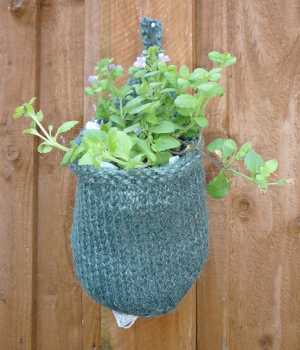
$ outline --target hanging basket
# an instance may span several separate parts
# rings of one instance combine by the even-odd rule
[[[187,153],[174,163],[159,167],[129,170],[95,169],[88,166],[71,166],[78,179],[72,233],[72,248],[76,273],[83,288],[95,301],[119,312],[141,316],[152,316],[162,314],[174,309],[192,285],[202,268],[208,253],[208,237],[206,200],[203,168],[199,151],[194,150]]]

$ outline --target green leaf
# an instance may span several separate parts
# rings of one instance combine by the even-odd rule
[[[170,152],[158,152],[156,155],[157,158],[155,162],[155,165],[160,165],[167,164],[172,155]]]
[[[224,142],[223,147],[223,152],[222,150],[223,156],[223,158],[227,158],[231,156],[237,150],[237,146],[234,140],[230,139],[226,139]]]
[[[156,160],[156,156],[152,151],[150,147],[146,141],[147,140],[139,139],[138,137],[137,141],[137,145],[140,150],[144,153],[151,162],[155,162]]]
[[[224,94],[224,90],[222,86],[219,84],[215,82],[209,82],[205,83],[199,84],[197,88],[199,92],[202,92],[209,96],[221,96]]]
[[[92,154],[89,152],[85,153],[80,159],[79,158],[78,165],[84,166],[82,165],[95,165],[93,154]]]
[[[187,79],[189,78],[190,72],[189,74],[189,69],[186,65],[182,65],[179,70],[179,73],[180,77]]]
[[[94,89],[91,87],[86,87],[84,91],[86,96],[93,96],[95,93]]]
[[[286,185],[290,182],[286,179],[280,179],[275,182],[279,185]]]
[[[177,83],[179,87],[179,88],[184,89],[188,88],[190,85],[189,81],[185,79],[179,78],[177,81]]]
[[[245,157],[244,162],[244,164],[246,168],[252,175],[257,175],[255,174],[259,173],[260,169],[264,162],[261,156],[254,151],[255,150],[250,150]]]
[[[225,175],[223,171],[222,171],[208,183],[207,187],[207,191],[210,196],[217,199],[225,197],[229,192],[230,190],[230,181]]]
[[[57,135],[68,132],[70,130],[76,125],[80,122],[77,121],[68,121],[64,123],[57,129]]]
[[[50,153],[48,152],[52,151],[53,147],[48,144],[44,142],[40,144],[39,145],[37,149],[39,153]]]
[[[43,112],[42,111],[38,111],[35,115],[36,119],[41,122],[44,118]]]
[[[180,108],[185,109],[190,109],[192,110],[196,108],[198,104],[197,99],[197,98],[191,95],[187,94],[181,94],[183,95],[179,95],[175,100],[175,105]]]
[[[216,139],[207,146],[208,151],[216,154],[221,158],[225,160],[231,156],[236,151],[237,147],[237,146],[234,140],[230,139],[225,139],[220,138]]]
[[[223,149],[223,144],[224,146],[225,139],[219,138],[217,138],[209,144],[208,144],[207,148],[209,152],[214,153],[222,153]]]
[[[221,77],[221,75],[222,69],[220,68],[213,68],[213,69],[209,71],[209,80],[214,81],[219,81]]]
[[[208,126],[208,122],[207,118],[202,115],[199,116],[194,119],[200,128],[204,128]]]
[[[25,110],[23,105],[21,106],[20,106],[16,108],[14,113],[13,116],[14,119],[18,119],[24,116]]]
[[[110,119],[112,120],[110,121],[112,121],[118,125],[122,127],[124,127],[124,120],[120,117],[122,116],[116,115],[112,115]]]
[[[264,167],[268,170],[269,174],[271,174],[277,170],[278,168],[278,161],[276,160],[269,160],[265,162]]]
[[[65,166],[71,163],[71,158],[74,150],[72,149],[71,149],[65,153],[62,160],[60,164],[63,166]]]
[[[173,123],[173,122],[165,120],[164,120],[160,122],[161,123],[157,125],[150,128],[150,130],[151,132],[159,134],[170,133],[174,132],[177,128],[176,124]]]
[[[156,107],[157,105],[157,103],[155,102],[149,102],[151,103],[147,103],[132,109],[128,112],[131,114],[135,114],[144,113],[150,111]]]
[[[213,62],[221,66],[222,67],[226,67],[236,63],[236,57],[232,56],[230,53],[224,52],[226,53],[222,53],[215,51],[213,51],[208,54],[208,58]]]
[[[209,72],[206,70],[202,68],[196,68],[192,73],[190,77],[191,80],[195,81],[202,80],[207,81],[209,77]]]
[[[158,152],[166,151],[167,150],[177,148],[182,144],[175,138],[170,136],[164,135],[166,136],[161,136],[157,139],[154,142],[153,149],[154,149]]]
[[[29,129],[25,129],[23,132],[23,134],[28,134],[32,135],[39,136],[39,134],[37,130],[33,128],[27,128]]]
[[[145,99],[140,96],[139,96],[135,98],[134,98],[127,102],[125,106],[127,110],[130,110],[136,107],[141,105],[141,104],[144,100]]]
[[[246,143],[242,145],[240,149],[236,155],[236,160],[239,160],[244,159],[248,152],[252,149],[252,145],[250,143]]]
[[[109,150],[113,156],[128,161],[130,156],[130,152],[134,144],[130,136],[126,134],[126,132],[118,130],[114,128],[113,128],[109,130],[108,136],[108,140]]]

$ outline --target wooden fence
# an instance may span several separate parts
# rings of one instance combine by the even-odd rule
[[[300,187],[296,179],[300,169],[299,145],[300,141],[300,5],[298,0],[150,0],[1,0],[0,5],[0,298],[0,350],[280,350],[300,350]],[[189,67],[208,64],[207,53],[213,49],[230,51],[238,57],[238,63],[228,71],[225,79],[226,95],[211,105],[210,112],[211,127],[206,136],[228,135],[240,142],[251,139],[255,147],[268,158],[279,158],[281,175],[296,181],[286,189],[275,189],[264,195],[241,182],[226,200],[210,201],[210,256],[204,272],[174,313],[158,318],[138,321],[134,327],[126,331],[118,329],[109,310],[99,307],[83,294],[73,274],[69,240],[75,180],[68,170],[57,167],[59,155],[39,156],[35,151],[36,142],[20,134],[24,124],[12,122],[11,115],[15,106],[33,96],[38,96],[39,105],[51,123],[58,125],[64,118],[86,120],[90,117],[89,106],[83,95],[83,87],[97,60],[104,56],[114,57],[116,62],[128,66],[139,52],[138,23],[142,14],[162,20],[165,30],[165,47],[175,63],[187,63]]]

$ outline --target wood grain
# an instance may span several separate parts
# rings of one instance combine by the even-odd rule
[[[35,200],[36,177],[35,159],[33,151],[33,139],[21,137],[22,129],[26,124],[22,122],[18,123],[13,122],[11,117],[16,106],[31,98],[37,91],[37,12],[36,1],[28,1],[21,17],[8,10],[8,3],[0,2],[0,21],[1,25],[0,38],[0,133],[1,140],[0,149],[0,187],[1,191],[0,202],[0,331],[0,347],[4,349],[32,350],[34,346],[34,326],[33,317],[34,305],[33,301],[35,261]]]
[[[264,196],[251,186],[240,183],[223,205],[230,205],[224,210],[215,202],[210,203],[211,221],[211,252],[208,266],[198,285],[198,330],[197,335],[198,349],[228,349],[232,350],[249,349],[300,349],[299,337],[300,333],[299,322],[299,293],[295,293],[295,286],[299,284],[299,274],[295,272],[299,269],[299,231],[299,188],[296,184],[284,189],[273,189]],[[227,97],[219,103],[225,107],[218,110],[217,121],[212,127],[214,133],[222,132],[241,142],[251,139],[254,146],[268,158],[279,158],[281,176],[296,178],[300,163],[294,153],[299,143],[299,122],[296,117],[299,110],[299,71],[297,62],[300,54],[299,31],[299,3],[292,0],[287,7],[280,1],[260,1],[243,2],[233,1],[219,1],[215,3],[202,0],[198,10],[198,30],[200,41],[199,62],[206,63],[204,56],[212,49],[229,50],[238,57],[238,64],[227,73]]]
[[[61,158],[61,154],[55,153],[40,157],[39,167],[38,200],[38,249],[37,322],[37,349],[42,350],[82,350],[82,291],[74,277],[70,243],[70,235],[75,179],[67,168],[63,169],[57,166]],[[41,108],[47,117],[47,121],[57,127],[62,121],[71,120],[82,120],[83,112],[83,73],[84,51],[84,2],[76,0],[53,0],[41,2],[41,55],[40,102]]]

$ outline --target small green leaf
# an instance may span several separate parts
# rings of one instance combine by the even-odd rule
[[[226,139],[224,142],[223,149],[222,154],[223,152],[223,158],[225,158],[225,159],[231,156],[237,150],[237,146],[234,140],[230,139]]]
[[[84,91],[85,91],[85,95],[88,96],[93,96],[95,93],[94,89],[91,87],[86,87]]]
[[[286,185],[290,182],[286,179],[280,179],[275,182],[279,185]]]
[[[177,128],[176,124],[173,123],[173,122],[165,120],[162,120],[159,125],[153,126],[150,130],[151,132],[159,134],[170,133],[174,132]]]
[[[222,67],[226,67],[236,63],[236,57],[232,56],[230,53],[224,52],[226,53],[222,53],[215,51],[213,51],[208,54],[208,58],[215,63],[221,66]]]
[[[266,175],[268,176],[275,172],[278,168],[278,161],[276,160],[269,160],[265,162],[263,166],[264,174],[268,174]]]
[[[229,192],[230,190],[230,181],[225,175],[223,171],[222,171],[208,183],[207,187],[207,191],[210,196],[217,199],[225,197]]]
[[[13,117],[14,119],[18,119],[24,116],[25,110],[23,105],[18,107],[15,110]]]
[[[57,129],[57,135],[64,133],[65,133],[70,130],[76,125],[80,122],[77,121],[68,121],[64,123]]]
[[[178,87],[182,89],[185,89],[189,87],[190,85],[189,81],[185,79],[179,78],[177,81]]]
[[[157,158],[155,162],[155,165],[163,165],[168,163],[170,158],[171,158],[172,154],[169,152],[158,152],[156,155]]]
[[[39,136],[39,134],[37,130],[33,128],[29,128],[24,130],[23,129],[23,134],[28,134],[32,135]]]
[[[262,166],[264,162],[261,156],[257,154],[254,150],[250,150],[245,157],[244,162],[244,164],[246,168],[252,175],[256,175],[260,171],[260,167]]]
[[[209,72],[206,70],[202,68],[196,68],[192,73],[190,77],[190,80],[196,81],[200,80],[205,81],[207,81],[209,77]]]
[[[48,152],[52,151],[53,147],[48,144],[44,142],[40,144],[39,145],[37,149],[39,153],[50,153]]]
[[[203,92],[204,93],[208,96],[221,96],[224,94],[224,90],[222,86],[215,82],[206,82],[208,83],[203,83],[197,86],[199,92]]]
[[[167,135],[163,136],[161,136],[157,139],[154,142],[153,149],[154,149],[158,152],[166,151],[167,150],[177,148],[182,144],[175,138]]]
[[[147,140],[139,139],[138,137],[137,142],[137,146],[147,157],[151,162],[155,162],[156,160],[156,156],[152,151],[150,147],[146,141]]]
[[[246,143],[242,145],[240,149],[236,155],[236,160],[240,160],[244,159],[248,152],[252,149],[252,145],[250,143]]]
[[[180,108],[187,109],[192,109],[192,110],[196,108],[198,103],[197,102],[197,98],[191,95],[187,94],[181,94],[183,95],[179,95],[175,100],[175,105]]]
[[[38,111],[35,115],[37,120],[41,122],[42,121],[43,121],[44,116],[42,111]]]
[[[219,138],[217,138],[209,144],[208,144],[207,148],[209,152],[214,153],[222,154],[223,150],[223,146],[225,141],[225,139]]]
[[[71,163],[71,158],[73,153],[73,149],[71,149],[65,153],[63,158],[60,164],[63,166],[65,166]]]
[[[94,159],[93,155],[89,152],[85,153],[80,159],[79,158],[78,165],[84,166],[82,165],[95,165]]]
[[[126,134],[126,132],[118,130],[114,128],[113,128],[109,130],[108,137],[108,141],[109,149],[112,155],[116,157],[127,161],[129,160],[130,152],[134,144],[130,136]]]
[[[157,103],[155,102],[151,102],[139,106],[130,110],[129,113],[131,114],[135,114],[144,113],[150,111],[156,107],[157,107]]]
[[[208,122],[207,118],[202,115],[199,116],[194,119],[200,128],[204,128],[208,126]]]
[[[189,74],[189,69],[186,65],[182,65],[179,70],[179,73],[180,77],[187,79],[189,78],[190,72]]]

